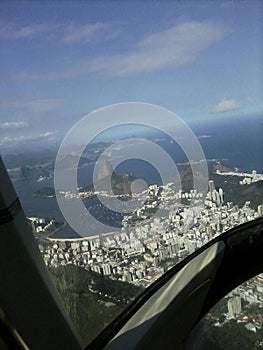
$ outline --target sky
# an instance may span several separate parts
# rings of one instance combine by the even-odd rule
[[[81,118],[92,111],[113,104],[133,101],[155,104],[171,110],[188,123],[219,118],[252,116],[263,112],[262,43],[263,1],[257,1],[110,1],[29,1],[0,1],[0,146],[35,140],[53,141],[59,139]]]

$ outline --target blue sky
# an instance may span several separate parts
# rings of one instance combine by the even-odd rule
[[[262,75],[262,34],[263,2],[250,0],[246,1],[167,1],[97,1],[47,1],[43,2],[37,1],[0,1],[0,145],[34,139],[52,140],[64,134],[83,116],[95,109],[120,102],[137,101],[157,104],[174,112],[188,122],[226,117],[230,118],[255,114],[263,112],[262,95],[263,88]]]

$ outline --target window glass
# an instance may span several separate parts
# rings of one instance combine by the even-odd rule
[[[189,341],[193,345],[189,345],[189,349],[216,349],[220,350],[227,349],[261,349],[263,345],[263,332],[262,328],[263,322],[262,316],[263,302],[263,275],[260,274],[237,287],[217,303],[199,323],[193,331]]]
[[[130,1],[70,2],[0,2],[0,152],[29,222],[44,261],[63,299],[65,307],[86,345],[143,291],[173,266],[215,237],[237,225],[253,220],[263,215],[262,110],[262,1],[222,2],[201,1],[197,3],[190,1],[143,2]],[[250,310],[241,297],[233,294],[224,299],[223,314],[240,310]],[[248,318],[246,331],[251,337],[260,333],[256,322]],[[226,317],[226,328],[240,323]]]

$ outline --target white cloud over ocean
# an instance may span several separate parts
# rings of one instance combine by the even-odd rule
[[[19,129],[24,128],[29,126],[28,123],[24,122],[16,121],[5,121],[7,122],[0,123],[0,130],[17,129]]]
[[[214,105],[209,107],[209,109],[210,113],[215,114],[225,113],[228,112],[238,110],[241,108],[240,104],[236,101],[232,99],[223,99],[218,103]]]

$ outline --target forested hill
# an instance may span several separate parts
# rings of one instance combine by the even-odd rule
[[[89,343],[92,339],[110,323],[122,310],[126,306],[142,291],[142,288],[137,287],[126,282],[116,281],[73,265],[68,265],[55,268],[50,268],[49,271],[51,274],[65,305],[65,307],[77,329],[85,344]]]

